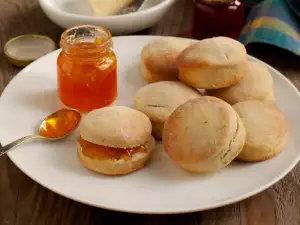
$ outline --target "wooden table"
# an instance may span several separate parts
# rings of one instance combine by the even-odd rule
[[[49,191],[33,181],[21,172],[5,155],[0,158],[0,225],[76,225],[87,225],[98,224],[109,225],[121,224],[154,225],[159,224],[166,225],[170,224],[203,225],[300,225],[300,166],[298,166],[281,181],[272,187],[261,193],[244,201],[224,207],[212,210],[190,214],[161,216],[147,215],[138,215],[114,212],[91,207],[69,200]],[[3,45],[9,38],[26,33],[38,33],[50,36],[58,43],[62,29],[50,22],[42,12],[36,0],[1,0],[0,5],[0,42],[1,46],[0,65],[0,92],[20,70],[7,63],[3,53]],[[253,45],[248,47],[249,53],[272,65],[288,77],[296,86],[300,89],[300,75],[299,58],[285,51],[267,45]],[[191,9],[190,0],[182,0],[177,3],[160,24],[148,30],[141,32],[141,34],[174,35],[179,36],[189,30]]]

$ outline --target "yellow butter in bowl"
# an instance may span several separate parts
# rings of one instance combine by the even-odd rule
[[[128,6],[132,3],[132,0],[89,0],[91,6],[93,11],[93,15],[96,16],[109,16],[114,15],[118,13],[124,8]]]

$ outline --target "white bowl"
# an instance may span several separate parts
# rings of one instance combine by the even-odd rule
[[[64,28],[69,28],[73,26],[85,24],[99,25],[105,27],[110,30],[112,34],[126,34],[139,31],[150,27],[154,25],[160,21],[164,15],[173,4],[177,0],[164,0],[159,4],[145,10],[129,14],[122,15],[108,16],[92,16],[91,9],[89,5],[88,0],[39,0],[40,5],[42,9],[49,18],[55,23],[60,26]]]

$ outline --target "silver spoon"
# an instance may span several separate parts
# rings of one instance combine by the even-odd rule
[[[120,15],[132,13],[137,11],[141,11],[152,7],[162,2],[162,0],[134,0],[132,4],[130,6],[123,9],[118,13]]]
[[[160,1],[162,0],[145,0],[141,6],[139,7],[137,11],[141,11],[152,7],[162,2]]]
[[[142,5],[145,0],[133,0],[133,1],[129,6],[122,9],[118,14],[119,15],[127,14],[131,13],[136,12],[141,5]]]
[[[0,156],[5,154],[12,148],[26,141],[33,139],[59,140],[67,136],[77,129],[79,125],[81,118],[81,114],[77,110],[71,109],[67,109],[63,108],[53,113],[47,117],[42,121],[40,125],[38,134],[23,137],[4,146],[0,148]]]

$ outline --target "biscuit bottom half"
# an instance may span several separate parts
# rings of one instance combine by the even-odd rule
[[[96,158],[100,160],[118,159],[116,160],[118,160],[122,158],[125,160],[130,160],[132,156],[136,153],[140,152],[141,153],[147,153],[147,150],[145,146],[140,146],[132,148],[116,148],[105,146],[99,145],[89,142],[85,140],[81,137],[80,136],[78,141],[82,149],[83,154],[88,157],[91,158]]]
[[[78,142],[78,156],[82,164],[86,167],[97,172],[109,175],[116,175],[127,174],[143,167],[149,159],[151,154],[150,154],[153,149],[153,144],[151,139],[151,144],[147,143],[143,145],[132,148],[114,148],[106,146],[99,145],[89,142],[85,140],[81,137],[79,137]]]

